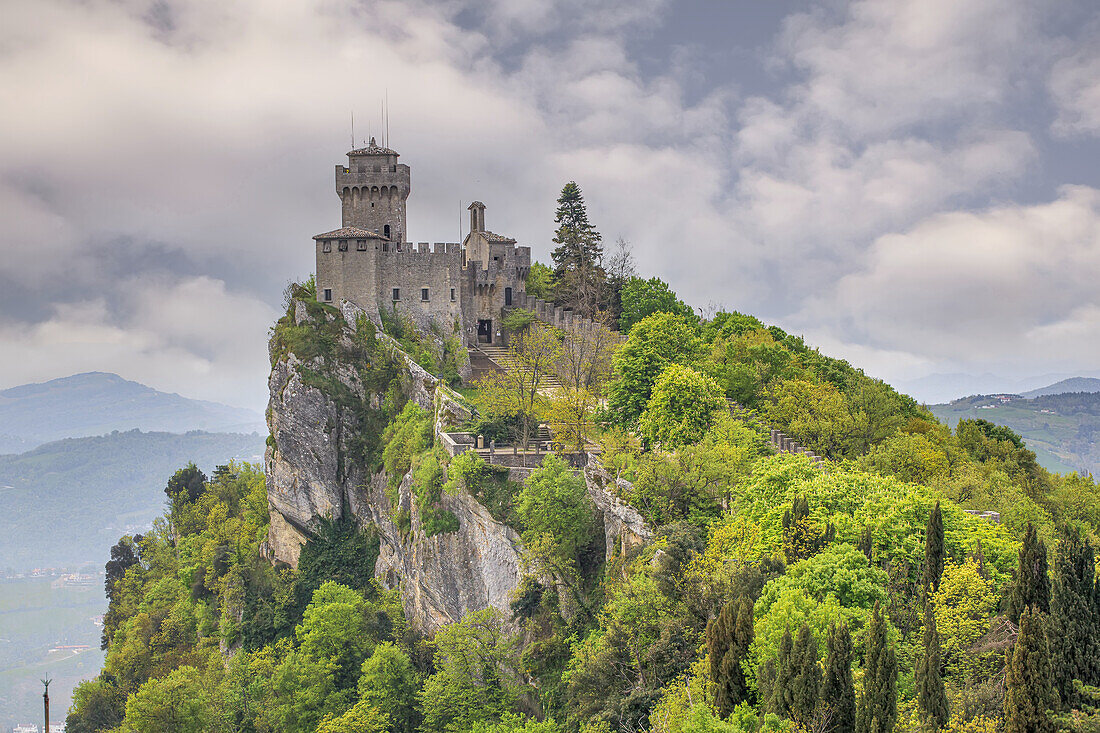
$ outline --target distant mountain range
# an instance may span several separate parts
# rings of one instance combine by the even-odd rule
[[[175,471],[192,461],[208,474],[217,466],[233,459],[252,462],[261,461],[266,439],[254,433],[249,435],[197,432],[178,434],[134,430],[93,437],[72,438],[50,443],[20,455],[0,455],[0,569],[21,572],[37,567],[74,566],[85,562],[100,567],[109,557],[109,549],[121,535],[144,531],[164,510],[164,486]]]
[[[1051,394],[1075,391],[1100,391],[1100,380],[1092,377],[1100,377],[1100,372],[1074,375],[1070,374],[1051,374],[1015,379],[989,374],[977,375],[957,373],[953,374],[934,374],[913,380],[895,382],[895,387],[925,404],[940,404],[968,396],[998,394],[1017,394],[1028,396],[1046,390],[1058,390],[1044,393]]]
[[[1064,473],[1072,471],[1100,474],[1100,380],[1088,378],[1074,378],[1022,394],[977,395],[963,398],[944,404],[930,405],[928,409],[954,429],[959,420],[980,418],[1012,429],[1024,438],[1029,448],[1035,451],[1040,464],[1052,471]]]
[[[23,385],[0,391],[0,454],[21,453],[48,442],[66,438],[102,435],[115,431],[141,430],[180,433],[196,430],[227,433],[267,433],[263,416],[251,410],[186,398],[174,393],[165,393],[110,373],[90,372],[40,383]]]

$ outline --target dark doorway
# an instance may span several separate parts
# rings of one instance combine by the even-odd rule
[[[483,319],[478,321],[478,342],[481,343],[492,344],[492,321]]]
[[[390,224],[389,226],[388,224],[384,226],[384,236],[387,238],[391,237],[390,236]]]
[[[512,292],[512,287],[505,287],[505,306],[511,306],[513,301]]]

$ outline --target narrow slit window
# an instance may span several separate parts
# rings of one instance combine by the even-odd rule
[[[452,302],[456,301],[456,289],[454,288],[450,288],[450,299]]]
[[[392,288],[392,301],[400,301],[400,288]]]
[[[421,300],[427,302],[425,301],[429,301],[429,288],[421,288]]]
[[[326,287],[323,292],[325,301],[332,301],[332,290]]]

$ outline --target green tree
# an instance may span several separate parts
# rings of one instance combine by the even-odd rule
[[[490,608],[469,614],[459,622],[443,627],[435,636],[435,673],[429,676],[419,694],[423,718],[422,730],[458,733],[468,730],[475,722],[496,721],[510,708],[517,695],[517,686],[513,671],[515,660],[503,627],[503,619],[497,610]]]
[[[1019,552],[1018,567],[1009,598],[1007,611],[1010,618],[1017,624],[1024,609],[1032,606],[1043,613],[1050,613],[1051,591],[1047,550],[1033,523],[1028,522]]]
[[[825,733],[854,733],[856,722],[856,701],[851,667],[853,650],[851,637],[846,623],[838,624],[830,624],[829,634],[827,638],[825,668],[821,691],[824,726]]]
[[[897,720],[897,663],[895,651],[887,636],[886,621],[877,602],[866,634],[867,642],[863,694],[858,708],[856,730],[860,733],[892,733]]]
[[[525,291],[527,295],[547,301],[552,301],[555,283],[554,278],[554,270],[545,264],[536,261],[532,263],[528,271],[525,284]]]
[[[630,277],[623,286],[621,312],[619,319],[619,328],[622,333],[628,333],[633,326],[644,318],[655,313],[662,312],[676,314],[690,320],[697,318],[694,311],[676,296],[667,283],[655,277],[647,280],[637,277]]]
[[[948,702],[941,672],[942,657],[939,634],[936,627],[936,621],[930,589],[926,593],[924,609],[923,653],[918,657],[915,673],[919,709],[925,725],[934,730],[942,728],[948,721]]]
[[[514,420],[518,428],[516,438],[518,444],[526,448],[541,421],[547,416],[550,403],[545,391],[562,351],[562,340],[553,328],[535,321],[522,333],[514,334],[509,344],[509,359],[514,367],[502,372],[492,372],[478,380],[476,403],[479,409],[491,418],[505,418]]]
[[[793,499],[791,508],[784,512],[782,521],[784,553],[788,564],[793,564],[801,560],[813,557],[832,541],[835,531],[831,524],[822,529],[819,524],[810,517],[808,501],[803,494]]]
[[[546,457],[540,467],[531,473],[516,499],[516,511],[525,529],[524,538],[528,543],[541,535],[551,535],[562,559],[576,561],[581,550],[592,540],[596,510],[589,499],[584,478],[576,474],[568,464],[554,453]]]
[[[392,642],[384,642],[376,646],[372,654],[363,663],[358,684],[360,702],[388,712],[389,722],[388,730],[392,733],[412,733],[416,730],[419,720],[416,695],[420,687],[420,681],[409,657]]]
[[[633,425],[645,410],[655,383],[663,371],[671,364],[691,366],[698,362],[702,346],[696,325],[675,314],[657,313],[644,319],[633,327],[626,342],[618,351],[613,360],[613,376],[608,388],[608,409],[618,425]]]
[[[171,672],[163,678],[150,680],[128,699],[123,729],[136,733],[162,733],[167,730],[176,733],[201,733],[210,723],[209,697],[204,688],[199,671],[192,666],[183,666]]]
[[[789,703],[791,719],[808,729],[813,726],[817,712],[821,683],[821,672],[818,662],[818,645],[809,626],[804,623],[800,629],[791,652],[791,663],[792,673],[790,678]]]
[[[1077,528],[1063,528],[1060,534],[1058,551],[1055,562],[1051,601],[1051,651],[1054,686],[1066,706],[1079,704],[1080,698],[1074,688],[1074,679],[1088,684],[1093,684],[1092,674],[1098,662],[1090,657],[1095,650],[1092,618],[1095,587],[1095,559],[1093,549]]]
[[[792,654],[794,645],[789,626],[787,626],[779,642],[777,653],[774,659],[774,676],[770,682],[768,706],[769,712],[784,718],[791,717],[791,681],[795,673]]]
[[[1051,733],[1056,729],[1048,712],[1058,708],[1058,694],[1053,684],[1051,658],[1047,637],[1043,627],[1043,616],[1031,607],[1021,612],[1018,637],[1007,666],[1005,681],[1005,733]]]
[[[749,689],[742,666],[753,640],[753,625],[752,602],[743,596],[739,601],[727,603],[717,617],[708,622],[706,629],[706,640],[710,666],[710,674],[714,687],[713,704],[720,717],[725,718],[740,704],[748,699]]]
[[[316,733],[384,733],[392,730],[389,716],[373,704],[366,701],[361,700],[340,716],[327,715],[316,729]]]
[[[602,268],[603,249],[600,234],[590,222],[581,190],[575,182],[571,181],[564,186],[558,199],[555,220],[558,226],[552,241],[557,245],[551,256],[555,266],[554,274],[557,281],[558,300],[573,307],[588,317],[595,313],[602,298],[604,275]]]
[[[376,642],[368,628],[366,618],[368,606],[362,595],[347,587],[331,581],[326,581],[318,588],[304,614],[302,622],[295,630],[301,652],[309,658],[332,665],[335,669],[337,686],[342,688],[350,686],[358,676],[361,666]]]
[[[650,398],[639,422],[642,434],[650,446],[659,444],[668,450],[700,441],[713,423],[718,413],[726,408],[721,389],[712,379],[695,371],[689,367],[671,364],[661,374],[654,385]]]
[[[65,721],[65,729],[70,733],[92,733],[117,727],[122,721],[124,716],[126,697],[111,680],[100,677],[96,679],[82,682],[73,691],[72,704]]]
[[[930,514],[925,528],[925,551],[923,567],[922,588],[927,592],[930,587],[932,593],[938,590],[944,566],[944,530],[940,504],[938,501]]]

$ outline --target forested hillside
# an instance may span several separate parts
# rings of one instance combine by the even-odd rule
[[[1040,464],[1052,471],[1065,472],[1075,471],[1094,474],[1100,473],[1100,445],[1097,440],[1100,435],[1100,393],[1086,392],[1070,392],[1041,395],[1029,398],[1013,395],[990,396],[980,395],[956,400],[948,404],[929,406],[932,412],[951,427],[962,419],[980,419],[1004,426],[1019,434],[1036,453]]]
[[[268,496],[259,469],[237,463],[208,477],[185,467],[168,482],[169,511],[148,534],[120,540],[107,567],[106,663],[102,675],[78,689],[67,731],[194,731],[538,733],[817,731],[1012,731],[1096,730],[1100,723],[1100,599],[1093,548],[1100,533],[1100,493],[1092,479],[1046,472],[1016,433],[988,422],[962,419],[952,431],[913,400],[776,328],[736,312],[698,318],[661,281],[591,266],[591,231],[563,225],[553,267],[532,268],[533,282],[586,314],[617,322],[626,338],[596,350],[582,337],[514,313],[510,357],[518,367],[472,384],[460,399],[476,409],[465,428],[523,446],[540,424],[591,454],[584,474],[554,455],[520,482],[471,451],[452,458],[436,436],[442,408],[437,390],[434,415],[412,396],[423,386],[362,313],[349,324],[339,310],[315,302],[308,284],[294,288],[273,335],[273,362],[292,388],[317,398],[310,423],[328,423],[341,460],[331,471],[340,480],[356,471],[372,494],[340,493],[333,520],[318,516],[306,527],[296,569],[270,561]],[[426,565],[442,540],[468,533],[472,522],[517,541],[519,579],[504,608],[488,603],[430,634],[406,617],[410,592],[443,596],[461,591],[397,575],[393,554],[406,551]],[[403,332],[401,344],[425,350],[416,361],[446,377],[454,372],[444,340]],[[804,455],[774,454],[756,420],[780,430],[828,460],[817,467]],[[283,430],[271,439],[271,449],[290,456],[295,435]],[[538,375],[557,379],[554,389],[539,390]],[[472,556],[455,560],[471,566],[489,559]],[[730,399],[752,412],[730,411]]]

